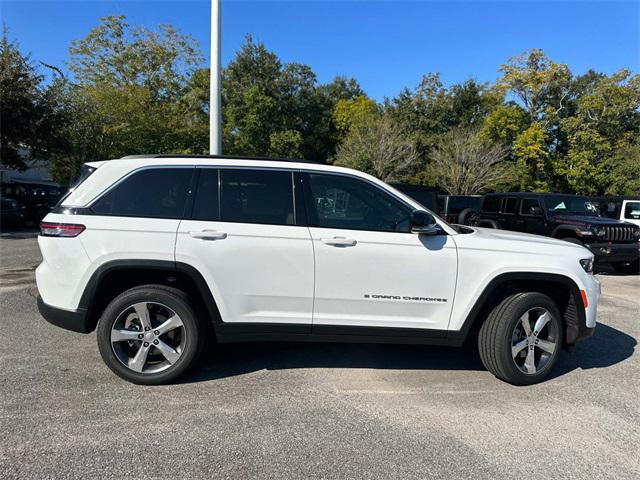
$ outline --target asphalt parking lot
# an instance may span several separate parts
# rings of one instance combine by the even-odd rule
[[[0,235],[0,424],[0,477],[5,478],[469,478],[593,478],[640,479],[640,362],[635,351],[640,334],[640,277],[599,273],[603,288],[597,332],[570,354],[563,353],[552,379],[540,385],[519,388],[500,382],[483,369],[475,350],[413,346],[318,344],[255,344],[223,346],[206,354],[198,368],[180,384],[160,387],[142,387],[125,383],[110,372],[99,356],[94,335],[73,334],[47,324],[37,314],[33,270],[40,260],[34,234]]]

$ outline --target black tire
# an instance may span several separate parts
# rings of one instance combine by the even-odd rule
[[[579,245],[584,246],[584,243],[580,240],[574,237],[565,237],[563,238],[559,238],[562,240],[571,243]]]
[[[189,302],[187,295],[180,290],[162,285],[142,285],[124,292],[111,301],[102,314],[97,327],[97,341],[100,353],[105,363],[116,375],[135,384],[148,385],[157,385],[173,382],[187,371],[196,361],[202,349],[205,331]],[[164,370],[155,372],[151,369],[144,371],[147,355],[143,364],[143,370],[139,373],[126,366],[123,362],[120,347],[116,347],[112,343],[112,330],[117,322],[121,322],[124,315],[129,311],[129,316],[133,315],[135,323],[135,310],[131,310],[135,304],[144,304],[153,305],[148,310],[152,325],[152,331],[157,327],[152,322],[160,323],[151,308],[171,310],[177,315],[182,325],[173,328],[179,332],[180,345],[175,346],[174,354],[179,351],[179,357],[172,364],[153,343],[145,343],[148,347],[149,357],[155,355],[159,363],[164,357]],[[124,347],[135,351],[136,347],[142,348],[143,340],[121,341]],[[170,341],[163,335],[156,338],[166,340],[161,346]],[[138,330],[133,329],[132,333],[137,334]],[[140,334],[146,333],[140,328]],[[148,342],[155,342],[151,338]]]
[[[636,259],[635,261],[631,262],[620,262],[612,263],[613,268],[619,273],[632,274],[640,274],[640,259]]]
[[[472,208],[466,208],[461,211],[458,217],[457,222],[458,224],[472,226],[477,226],[479,218],[479,213]]]
[[[535,292],[525,292],[508,296],[493,309],[481,327],[478,338],[479,353],[484,366],[498,378],[514,385],[528,385],[540,382],[550,374],[559,356],[563,340],[563,324],[561,314],[552,299],[543,294]],[[514,340],[517,331],[521,326],[522,322],[521,317],[532,318],[532,327],[536,326],[536,318],[528,316],[530,311],[543,310],[550,314],[549,322],[540,330],[540,340],[527,341],[526,346],[519,350],[518,358],[512,354],[512,349],[524,340]],[[540,370],[534,373],[528,373],[522,370],[526,365],[530,349],[534,358],[539,355]],[[547,341],[549,346],[550,332],[553,332],[554,348],[553,353],[547,353],[537,346],[539,341]],[[517,364],[523,360],[524,366]],[[546,340],[541,338],[547,334]],[[525,357],[520,357],[524,351]]]

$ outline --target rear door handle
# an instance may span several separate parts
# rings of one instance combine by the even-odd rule
[[[322,238],[321,241],[326,244],[332,246],[347,247],[354,246],[358,243],[355,239],[350,239],[343,237],[334,237],[332,238]]]
[[[189,235],[193,238],[207,240],[219,240],[227,238],[227,234],[223,232],[219,232],[215,230],[203,230],[199,231],[189,231]]]

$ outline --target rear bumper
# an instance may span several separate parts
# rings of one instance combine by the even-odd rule
[[[44,302],[40,296],[38,296],[37,301],[38,309],[42,317],[48,322],[61,328],[81,333],[90,333],[92,330],[91,326],[88,321],[88,316],[86,310],[82,309],[71,311],[58,308],[49,305]]]
[[[640,246],[640,242],[622,243],[617,243],[604,242],[598,243],[585,244],[585,247],[589,249],[594,255],[597,262],[629,262],[634,261],[639,258]]]

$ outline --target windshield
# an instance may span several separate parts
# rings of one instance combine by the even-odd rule
[[[566,213],[582,215],[598,215],[597,209],[587,197],[567,195],[551,195],[544,197],[545,206],[549,213]]]

